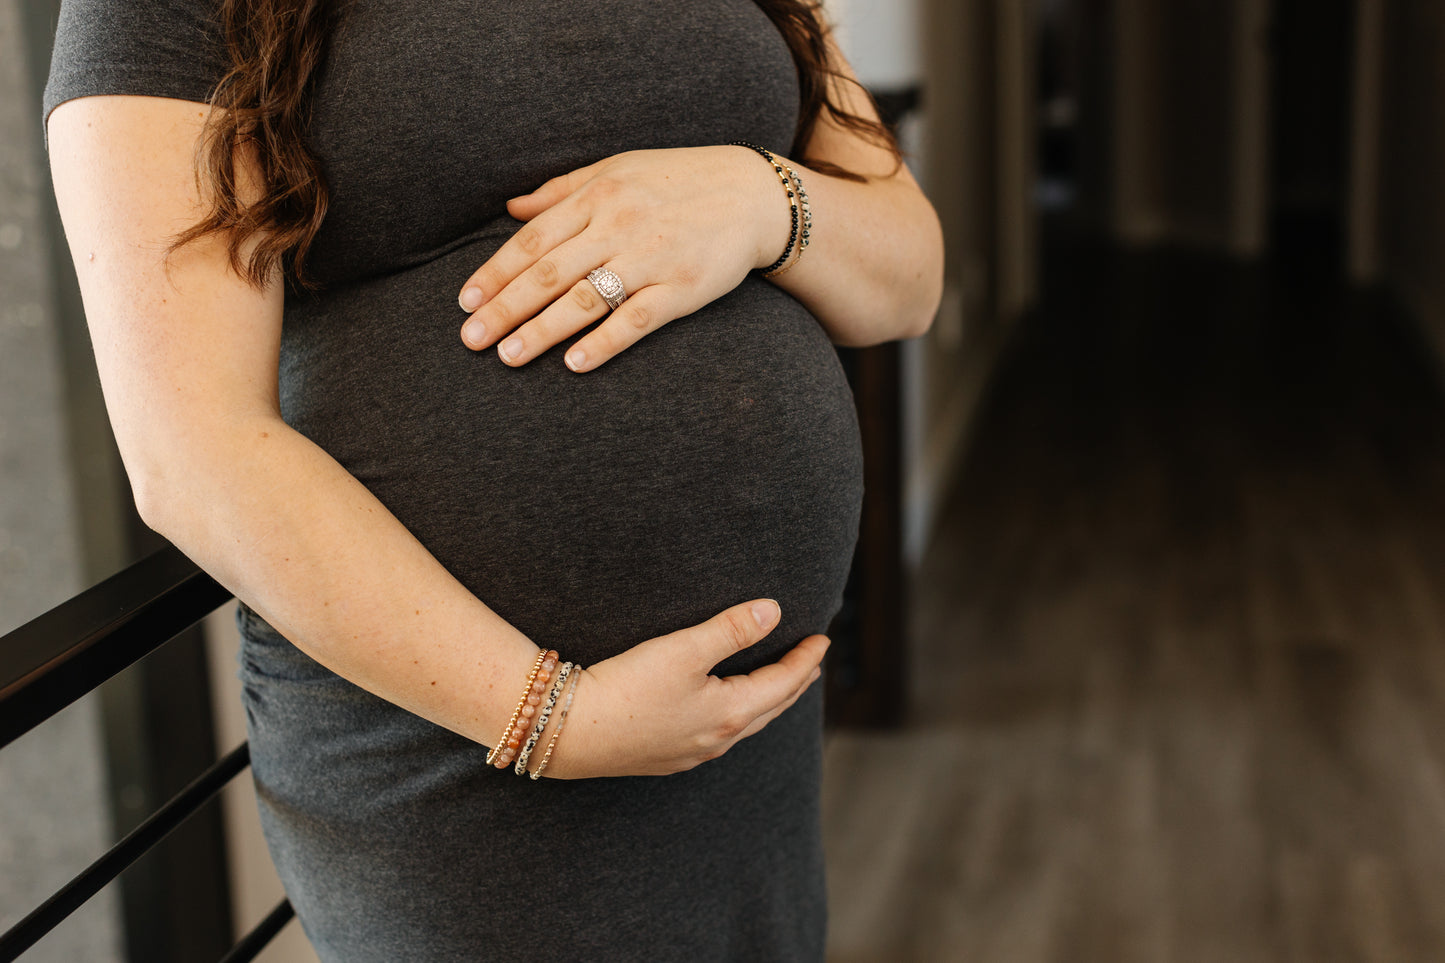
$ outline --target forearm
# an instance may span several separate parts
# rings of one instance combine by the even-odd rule
[[[373,495],[322,450],[275,418],[250,416],[193,425],[205,438],[154,438],[150,445],[171,455],[131,470],[145,519],[317,661],[369,691],[467,737],[489,745],[504,727],[537,648],[454,579]]]
[[[922,334],[930,326],[942,294],[943,248],[941,228],[933,208],[911,180],[871,179],[864,184],[811,171],[779,158],[798,173],[810,197],[814,223],[810,244],[800,262],[772,280],[810,309],[837,345],[864,346]],[[790,223],[785,195],[774,177],[772,204],[773,258],[787,244]]]

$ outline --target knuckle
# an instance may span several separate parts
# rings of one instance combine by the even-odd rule
[[[490,330],[495,324],[504,330],[508,330],[515,326],[517,319],[512,308],[504,300],[495,300],[486,305],[487,326]]]
[[[631,228],[642,222],[645,214],[638,206],[628,204],[618,207],[613,216],[616,226],[623,228]]]
[[[736,615],[731,615],[723,621],[723,630],[725,638],[735,650],[741,650],[751,644],[751,636],[741,617]]]
[[[481,268],[476,274],[475,279],[486,293],[493,295],[504,286],[503,278],[497,269],[488,265]]]
[[[603,200],[614,198],[620,194],[624,187],[623,180],[613,175],[603,174],[594,178],[589,185],[588,190],[596,199]]]
[[[688,267],[680,267],[673,272],[672,279],[677,286],[683,288],[695,287],[700,282],[700,272],[694,268]]]
[[[708,761],[718,758],[726,753],[737,733],[727,731],[727,727],[719,726],[711,738],[706,738],[699,741],[695,754],[701,761]]]
[[[551,288],[556,285],[559,275],[559,269],[553,260],[545,258],[538,261],[533,268],[534,276],[537,282],[544,288]]]
[[[641,305],[633,305],[624,312],[626,319],[634,330],[645,332],[651,329],[653,321],[653,314],[651,310]]]
[[[520,229],[516,237],[517,246],[526,254],[535,255],[543,249],[544,239],[542,232],[531,225],[527,225]]]
[[[590,282],[584,281],[572,288],[572,298],[575,304],[585,311],[592,312],[601,304],[601,300]]]
[[[720,729],[724,743],[729,743],[737,738],[746,728],[749,721],[745,713],[738,710],[731,710],[722,722]]]

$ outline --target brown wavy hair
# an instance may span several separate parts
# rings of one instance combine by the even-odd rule
[[[231,66],[214,89],[210,102],[214,108],[206,123],[197,163],[198,182],[211,207],[201,220],[173,239],[170,250],[215,233],[225,237],[232,269],[258,287],[279,269],[295,285],[312,290],[318,286],[307,272],[307,257],[329,206],[329,192],[322,165],[307,141],[311,93],[345,0],[220,0],[219,21]],[[890,131],[880,121],[845,110],[832,95],[837,83],[857,84],[839,73],[829,62],[825,23],[818,0],[755,0],[784,37],[796,66],[800,89],[800,116],[791,153],[798,155],[825,112],[833,121],[890,150],[899,164],[902,156]],[[244,199],[237,159],[248,154],[258,159],[260,179],[258,198]],[[798,160],[819,171],[859,182],[867,178],[824,161],[801,156]]]

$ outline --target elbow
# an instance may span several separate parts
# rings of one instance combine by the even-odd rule
[[[262,447],[272,443],[264,440],[284,435],[285,424],[267,414],[258,419],[245,419],[203,417],[159,425],[152,423],[146,431],[116,433],[138,516],[147,526],[182,549],[208,539],[234,520],[235,513],[245,504],[246,479],[262,468]]]
[[[187,518],[195,519],[200,478],[205,474],[202,467],[195,459],[200,447],[171,432],[153,431],[142,433],[117,432],[117,439],[137,514],[145,525],[176,544],[185,537],[182,528]]]
[[[161,411],[145,417],[112,417],[112,424],[137,513],[144,524],[183,549],[216,528],[217,522],[234,508],[240,482],[255,465],[257,441],[280,435],[285,427],[270,411],[257,416],[226,411],[219,412],[197,405],[186,411]]]
[[[937,317],[943,296],[943,288],[942,271],[940,270],[937,278],[929,280],[924,297],[920,298],[920,306],[905,320],[904,333],[900,337],[907,339],[922,337],[930,330]]]
[[[145,525],[168,539],[175,541],[170,531],[176,494],[169,490],[167,474],[163,469],[153,465],[140,466],[139,459],[128,457],[123,459],[137,514]]]
[[[904,226],[887,235],[887,256],[871,260],[865,255],[848,277],[858,279],[847,287],[853,298],[842,296],[838,285],[821,298],[809,304],[835,344],[846,348],[863,348],[897,340],[917,338],[927,333],[936,319],[944,294],[945,257],[941,224],[931,205],[920,194],[917,206],[905,207],[897,220]]]
[[[843,347],[858,348],[869,347],[891,341],[919,338],[930,330],[938,314],[944,291],[944,263],[942,239],[936,228],[937,222],[935,217],[932,221],[934,232],[920,231],[920,241],[905,260],[906,269],[895,268],[891,278],[880,278],[865,308],[855,312],[850,323],[837,325],[831,332],[835,343]]]
[[[944,244],[940,222],[930,205],[926,226],[920,233],[924,241],[918,256],[920,268],[914,279],[908,309],[901,318],[901,338],[909,339],[923,336],[930,330],[937,316],[943,298],[945,278]]]
[[[900,335],[900,340],[910,340],[922,337],[931,329],[934,318],[935,312],[922,317],[920,321],[912,326],[905,329],[904,333]]]

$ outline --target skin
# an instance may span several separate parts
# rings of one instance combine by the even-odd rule
[[[222,240],[208,237],[166,257],[168,239],[199,219],[204,209],[192,164],[208,109],[189,101],[113,95],[72,100],[54,110],[48,124],[52,178],[81,288],[111,422],[142,518],[323,665],[371,692],[488,747],[506,725],[538,648],[455,580],[369,492],[327,454],[280,419],[277,378],[284,287],[278,277],[253,287],[231,271]],[[566,235],[573,247],[554,287],[525,293],[544,254],[561,261],[559,242],[529,247],[522,234],[479,270],[493,318],[510,304],[532,350],[579,322],[580,301],[540,310],[574,288],[571,263],[615,261],[638,294],[582,343],[594,367],[655,327],[722,293],[787,240],[787,208],[779,238],[776,203],[764,207],[755,194],[778,200],[779,183],[767,164],[739,149],[703,148],[689,153],[677,186],[715,183],[727,240],[725,266],[697,267],[712,241],[678,216],[676,190],[658,207],[643,210],[634,182],[668,158],[628,154],[551,183],[509,207],[546,241],[562,237],[578,210],[615,224],[630,221],[637,254],[603,253],[583,229]],[[828,640],[809,636],[779,660],[746,676],[714,678],[712,665],[766,636],[780,618],[776,602],[741,601],[708,621],[640,644],[585,671],[546,776],[568,778],[678,772],[717,756],[785,711],[817,677]],[[922,232],[929,237],[938,223],[904,171],[862,186],[804,174],[817,211],[877,245],[871,252],[823,231],[786,284],[841,341],[858,344],[918,331],[936,304],[941,244],[912,238],[919,218],[887,210],[927,211]],[[892,169],[857,139],[825,127],[816,153],[857,170]],[[923,243],[916,262],[872,255],[891,244],[909,250]],[[853,283],[859,270],[881,289]],[[661,232],[677,243],[638,240]]]

